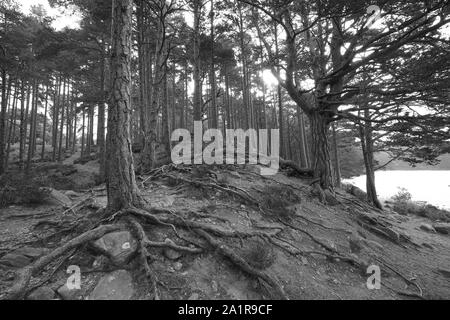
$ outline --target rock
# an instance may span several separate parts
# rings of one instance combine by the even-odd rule
[[[38,258],[47,253],[47,249],[28,247],[23,247],[5,255],[0,259],[0,265],[2,265],[11,268],[22,268],[28,265]]]
[[[174,270],[179,271],[181,270],[183,266],[182,263],[178,262],[177,261],[174,265]]]
[[[422,223],[419,228],[424,231],[429,232],[436,233],[436,231],[434,227],[429,224],[423,223]]]
[[[302,263],[304,266],[308,265],[308,261],[306,257],[302,256],[301,259]]]
[[[438,272],[442,274],[444,277],[449,278],[450,278],[450,270],[444,269],[438,269]]]
[[[434,229],[439,233],[448,235],[449,233],[450,235],[450,223],[438,223],[434,225]]]
[[[199,295],[197,293],[193,293],[188,299],[189,300],[198,300],[199,299]]]
[[[182,255],[181,253],[175,250],[169,248],[165,248],[163,252],[166,258],[170,260],[175,260],[179,259]],[[167,240],[166,238],[165,243],[171,244],[174,244],[172,240],[168,239]]]
[[[93,243],[93,246],[101,251],[107,255],[111,260],[115,264],[120,266],[128,263],[132,256],[137,250],[137,244],[136,240],[132,237],[131,233],[127,231],[120,231],[107,234]]]
[[[38,288],[31,293],[27,298],[29,300],[52,300],[54,297],[55,293],[51,288],[44,286],[39,288]]]
[[[351,235],[349,238],[349,243],[350,249],[352,253],[359,253],[364,247],[364,239],[356,235]]]
[[[69,288],[66,283],[64,286],[60,287],[57,291],[57,292],[63,299],[64,300],[81,300],[81,290],[79,289],[69,289]]]
[[[0,259],[0,265],[11,268],[22,268],[30,264],[33,261],[29,258],[25,257],[25,256],[12,253],[8,253]]]
[[[164,254],[167,259],[171,260],[175,260],[179,259],[182,255],[181,253],[172,249],[168,248],[165,248],[167,249],[164,249]]]
[[[70,199],[76,198],[81,196],[81,194],[76,192],[72,190],[69,190],[64,193],[64,194],[70,198],[72,198]]]
[[[36,259],[48,253],[48,250],[44,248],[24,247],[14,251],[14,253],[23,255],[30,258],[35,259]]]
[[[49,191],[48,198],[49,196],[49,201],[50,203],[58,205],[62,205],[67,208],[72,206],[72,201],[68,196],[61,192],[57,190],[50,188]]]
[[[217,292],[218,290],[218,285],[216,281],[212,281],[211,285],[214,292]]]
[[[128,271],[124,270],[118,270],[104,276],[100,280],[94,289],[91,293],[89,299],[92,300],[131,300],[134,294],[134,287],[131,276]]]

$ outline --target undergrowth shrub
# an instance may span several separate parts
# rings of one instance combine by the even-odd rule
[[[267,209],[271,213],[276,216],[289,219],[296,213],[289,207],[301,201],[300,197],[291,190],[291,189],[279,186],[267,186],[264,191],[264,196],[262,204],[263,208]]]
[[[276,255],[274,251],[272,246],[264,241],[258,239],[256,240],[250,241],[244,253],[244,257],[248,264],[254,268],[259,270],[263,270],[268,268],[273,265],[276,260]]]
[[[44,186],[44,178],[39,176],[35,177],[30,177],[19,174],[8,174],[0,178],[0,207],[8,207],[6,206],[17,204],[33,206],[45,203],[48,197],[48,191],[41,188]]]
[[[440,209],[432,205],[428,204],[424,202],[418,202],[412,201],[412,196],[405,188],[400,188],[399,192],[394,196],[393,195],[391,204],[394,211],[402,215],[413,215],[428,218],[435,221],[439,220],[441,221],[450,222],[450,212],[445,210]]]

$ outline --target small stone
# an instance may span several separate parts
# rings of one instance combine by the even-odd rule
[[[444,269],[438,269],[438,272],[442,274],[444,277],[449,278],[450,278],[450,270]]]
[[[429,232],[435,233],[436,231],[434,227],[429,224],[424,223],[422,224],[421,224],[419,228],[424,231]]]
[[[165,248],[163,252],[166,258],[170,260],[175,260],[179,259],[182,255],[181,253],[177,251],[170,248]],[[166,238],[165,243],[170,244],[174,244],[172,240]]]
[[[188,299],[189,300],[198,300],[199,299],[199,295],[197,293],[193,293]]]
[[[49,198],[49,202],[53,204],[60,205],[61,205],[68,208],[71,206],[72,206],[72,201],[68,196],[61,192],[57,190],[50,188],[49,191],[50,191],[48,196]]]
[[[350,249],[352,253],[359,253],[364,247],[364,243],[363,238],[360,237],[356,235],[353,235],[349,237],[349,243]]]
[[[64,300],[80,300],[81,298],[81,290],[79,289],[71,289],[65,284],[64,286],[60,287],[57,291],[57,292],[63,299]]]
[[[48,252],[48,250],[40,248],[27,247],[23,247],[7,254],[3,256],[0,260],[0,265],[7,267],[16,269],[17,268],[22,268],[28,265],[41,256]]]
[[[179,271],[181,270],[183,266],[182,263],[178,262],[177,261],[174,265],[174,270]]]
[[[108,274],[102,277],[94,289],[91,293],[89,299],[92,300],[129,300],[133,297],[134,293],[134,287],[131,276],[129,272],[125,270],[119,270]]]
[[[131,233],[127,231],[120,231],[107,234],[93,243],[94,247],[105,253],[111,260],[115,264],[120,266],[128,263],[137,249],[137,244],[136,240],[132,237]]]
[[[308,261],[306,257],[301,257],[302,264],[306,266],[307,264],[308,266]]]
[[[449,235],[450,233],[450,223],[438,223],[434,225],[434,229],[439,233]]]
[[[39,288],[38,288],[35,290],[29,295],[27,299],[30,300],[52,300],[54,297],[55,293],[51,288],[44,286]]]
[[[69,190],[64,193],[64,194],[70,198],[72,198],[70,199],[76,198],[81,196],[82,195],[72,190]]]
[[[2,265],[6,267],[17,269],[22,268],[30,264],[32,261],[31,259],[25,256],[13,253],[8,253],[0,259],[0,265]]]
[[[211,285],[213,290],[216,292],[218,291],[218,285],[216,281],[212,281]]]

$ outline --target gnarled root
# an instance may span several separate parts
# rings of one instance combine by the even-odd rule
[[[32,264],[19,271],[17,275],[18,279],[14,285],[9,291],[6,297],[7,300],[11,300],[22,299],[26,293],[26,289],[33,275],[34,274],[39,271],[55,259],[59,257],[68,251],[85,243],[99,238],[108,233],[120,230],[124,227],[116,223],[115,225],[104,225],[92,230],[86,232],[68,242],[62,246],[57,248],[47,255],[40,258]]]
[[[227,258],[237,266],[241,268],[245,272],[262,280],[268,285],[272,287],[280,297],[284,300],[289,300],[284,290],[278,282],[267,274],[255,269],[248,264],[243,258],[235,254],[232,249],[221,243],[217,241],[210,235],[205,231],[200,229],[196,229],[195,232],[202,237],[214,248],[222,255]]]

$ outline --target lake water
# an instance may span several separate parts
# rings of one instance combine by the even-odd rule
[[[450,171],[380,171],[376,173],[376,185],[378,194],[381,200],[387,200],[399,192],[399,188],[405,188],[410,192],[414,201],[424,201],[430,204],[446,209],[450,209]],[[346,180],[347,183],[351,183],[365,191],[366,177],[361,176],[352,179]]]

